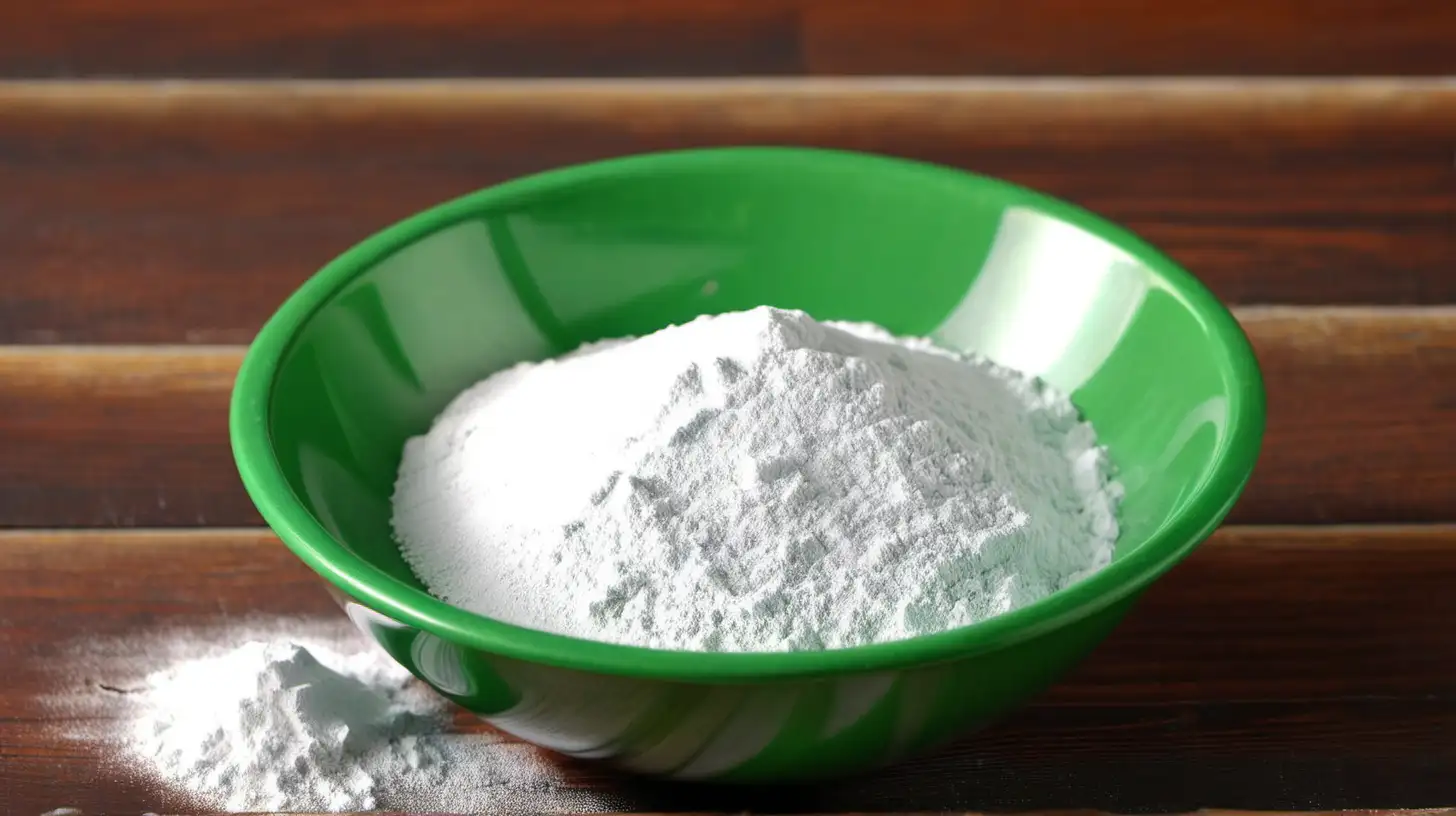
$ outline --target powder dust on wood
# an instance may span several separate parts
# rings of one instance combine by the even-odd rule
[[[419,686],[402,668],[372,650],[349,657],[311,650],[287,641],[252,642],[218,656],[184,663],[149,676],[145,690],[147,705],[134,727],[132,747],[160,778],[228,811],[361,811],[383,806],[431,807],[454,810],[505,809],[522,786],[541,785],[539,762],[532,747],[444,733],[445,702]]]
[[[1034,377],[868,324],[820,323],[803,312],[765,308],[697,319],[641,338],[592,343],[560,358],[515,366],[490,376],[455,398],[425,434],[406,442],[394,496],[394,529],[405,559],[430,592],[451,603],[514,624],[596,640],[661,648],[718,651],[814,650],[896,640],[971,624],[1032,603],[1104,567],[1112,558],[1121,490],[1092,428],[1065,395]]]
[[[462,734],[451,726],[457,710],[346,626],[324,627],[286,619],[275,622],[159,632],[142,638],[90,641],[66,649],[67,676],[56,678],[58,686],[84,671],[85,685],[46,698],[46,707],[70,725],[62,736],[72,743],[103,747],[110,771],[149,782],[163,797],[146,805],[154,809],[289,812],[357,811],[380,808],[404,811],[522,813],[599,811],[615,808],[615,796],[567,786],[557,762],[537,748],[491,732]],[[136,677],[135,666],[154,666],[155,670]]]

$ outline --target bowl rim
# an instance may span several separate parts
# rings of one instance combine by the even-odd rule
[[[1006,181],[950,167],[869,153],[806,147],[742,146],[659,151],[565,166],[487,187],[423,210],[377,232],[339,255],[301,285],[266,322],[246,353],[234,386],[228,419],[234,457],[245,488],[270,527],[295,554],[348,597],[375,612],[458,645],[519,660],[594,673],[685,682],[751,682],[889,669],[946,661],[1006,648],[1091,615],[1133,595],[1184,557],[1222,521],[1248,481],[1260,449],[1265,421],[1265,396],[1262,378],[1250,341],[1230,311],[1194,276],[1131,232],[1076,205]],[[945,183],[950,180],[1070,223],[1115,245],[1148,266],[1216,340],[1222,371],[1233,373],[1227,430],[1220,438],[1212,473],[1197,487],[1186,508],[1132,552],[1089,577],[1022,608],[971,625],[897,641],[830,650],[789,652],[704,652],[665,650],[587,640],[518,626],[455,607],[393,577],[346,548],[314,518],[286,480],[271,443],[271,404],[280,364],[313,314],[356,278],[401,248],[476,215],[481,209],[529,199],[596,179],[711,165],[730,167],[764,162],[782,165],[786,171],[812,164],[834,169],[878,168]]]

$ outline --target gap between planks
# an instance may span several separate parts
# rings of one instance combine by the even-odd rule
[[[1424,306],[1311,306],[1256,305],[1235,307],[1231,309],[1258,351],[1278,349],[1307,355],[1323,363],[1404,354],[1422,346],[1456,347],[1456,304]],[[30,383],[51,385],[76,380],[107,383],[124,389],[128,381],[138,386],[164,379],[174,388],[206,391],[221,388],[229,389],[248,347],[241,344],[0,344],[0,376],[10,385]],[[1266,389],[1277,392],[1278,384],[1266,382]]]
[[[658,106],[684,104],[696,107],[757,100],[774,103],[853,101],[872,106],[864,112],[883,113],[882,105],[961,99],[991,106],[980,114],[1026,112],[1040,119],[1072,102],[1095,106],[1101,118],[1129,114],[1181,119],[1194,110],[1210,114],[1271,109],[1288,115],[1291,105],[1303,114],[1342,113],[1364,109],[1419,112],[1451,108],[1456,101],[1456,77],[1251,78],[909,77],[847,77],[843,78],[488,79],[340,80],[0,80],[0,108],[14,113],[74,110],[172,112],[179,106],[202,108],[221,106],[233,111],[266,110],[306,105],[311,113],[347,112],[376,113],[379,106],[402,108],[516,107],[521,108],[608,108],[640,101]],[[793,109],[793,116],[812,116],[816,109]],[[847,112],[836,106],[831,111],[842,117]]]
[[[1431,331],[1456,333],[1456,304],[1416,305],[1338,305],[1322,306],[1249,304],[1229,307],[1248,334],[1277,336],[1282,340],[1296,338],[1327,353],[1335,353],[1339,350],[1329,348],[1328,342],[1347,330],[1384,333],[1408,341],[1417,340]],[[90,357],[118,359],[132,357],[181,357],[193,360],[212,358],[221,363],[230,360],[239,362],[248,345],[235,343],[142,344],[130,343],[66,344],[19,344],[0,344],[0,359],[19,361],[31,358],[47,362],[63,362],[70,358],[79,367]],[[1354,344],[1348,353],[1359,354],[1364,344]]]
[[[1218,528],[1208,540],[1208,544],[1221,547],[1308,546],[1362,547],[1398,544],[1403,548],[1456,549],[1456,523],[1426,524],[1341,524],[1317,525],[1233,524]],[[183,546],[234,545],[246,541],[269,546],[280,543],[275,533],[267,527],[184,527],[112,529],[98,528],[28,528],[0,529],[0,547],[46,543],[64,544],[85,541],[105,541],[112,546]]]

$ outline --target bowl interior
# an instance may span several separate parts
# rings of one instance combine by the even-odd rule
[[[646,333],[695,316],[768,304],[805,310],[819,319],[873,320],[898,333],[925,335],[1036,374],[1070,393],[1108,446],[1126,489],[1117,562],[1163,537],[1149,570],[1170,564],[1221,520],[1251,469],[1262,426],[1262,390],[1247,342],[1231,318],[1195,280],[1134,238],[1077,208],[1001,182],[907,162],[817,151],[740,149],[665,154],[589,165],[518,181],[449,203],[370,239],[311,280],[260,335],[238,389],[255,389],[277,468],[295,500],[341,545],[400,582],[419,588],[390,534],[390,499],[401,447],[465,386],[506,364],[558,354],[590,339]],[[274,526],[280,501],[252,479],[249,487]],[[249,366],[270,375],[267,383],[249,383]]]

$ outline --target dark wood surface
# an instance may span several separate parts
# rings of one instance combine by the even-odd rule
[[[1434,807],[1450,802],[1456,751],[1456,640],[1449,636],[1456,609],[1456,526],[1409,528],[1227,528],[1152,588],[1125,624],[1068,679],[1010,720],[946,750],[873,776],[829,786],[770,790],[658,785],[621,778],[592,765],[561,761],[569,789],[588,789],[630,810],[800,811],[1091,808],[1125,812],[1168,812],[1207,806],[1298,810],[1365,806]],[[0,661],[9,674],[0,691],[0,765],[14,811],[35,813],[65,805],[91,812],[139,813],[168,806],[163,793],[107,769],[93,739],[66,738],[65,733],[106,733],[122,704],[118,696],[162,662],[168,635],[184,630],[221,644],[264,631],[353,635],[315,577],[268,534],[257,531],[0,533]],[[566,799],[560,792],[522,800],[546,810]],[[51,700],[51,714],[36,706],[41,697]]]
[[[1446,808],[1425,808],[1421,809],[1380,809],[1301,811],[1302,816],[1450,816],[1456,809]],[[1196,811],[1174,816],[1289,816],[1288,812],[1255,811],[1220,809],[1201,809]],[[1021,816],[1115,816],[1106,812],[1087,809],[1060,809],[1022,813]],[[987,813],[962,812],[957,816],[993,816]],[[715,811],[705,811],[697,814],[681,814],[681,816],[712,816]],[[380,811],[375,816],[402,816],[404,815]],[[298,814],[298,816],[320,816],[317,814]]]
[[[236,2],[58,0],[0,4],[0,667],[0,816],[72,807],[90,814],[195,811],[195,805],[121,772],[97,737],[115,726],[130,682],[167,662],[169,636],[224,643],[264,631],[355,637],[313,576],[266,531],[240,488],[227,446],[226,403],[242,347],[281,300],[322,263],[371,232],[425,206],[507,178],[568,163],[650,150],[721,144],[812,144],[919,158],[1007,178],[1072,200],[1132,228],[1189,268],[1236,309],[1257,350],[1269,385],[1269,429],[1262,459],[1232,524],[1155,586],[1126,623],[1072,676],[1008,720],[937,754],[832,786],[781,789],[665,785],[619,777],[595,765],[557,760],[557,780],[515,802],[521,812],[583,807],[662,812],[862,812],[904,810],[1187,812],[1417,808],[1400,816],[1429,816],[1456,802],[1456,394],[1456,3],[1434,0],[1192,0],[1186,2],[1035,0],[723,0]],[[496,739],[463,712],[457,727]]]
[[[54,0],[44,3],[8,3],[0,13],[0,76],[252,76],[291,77],[578,76],[931,74],[1199,75],[1446,74],[1456,69],[1451,43],[1456,27],[1456,7],[1440,0],[1193,0],[1176,4],[1134,0],[1022,0],[1013,4],[991,0],[728,0],[599,0],[589,3],[534,2],[530,0],[376,0],[297,2],[274,0],[201,4],[187,0],[131,0],[125,4],[77,0]]]
[[[0,308],[0,343],[245,343],[282,299],[314,270],[365,235],[419,209],[505,178],[572,162],[655,149],[730,143],[785,143],[867,150],[934,161],[1012,179],[1070,199],[1129,226],[1169,252],[1231,303],[1432,304],[1456,302],[1456,85],[1381,82],[1039,85],[865,81],[836,85],[729,82],[382,85],[0,85],[0,266],[6,277]]]
[[[1231,520],[1246,523],[1439,521],[1453,518],[1456,492],[1456,311],[1448,307],[1413,309],[1248,307],[1237,311],[1263,366],[1269,394],[1269,419],[1263,451],[1254,478]],[[35,347],[0,348],[0,519],[0,527],[101,527],[249,525],[262,523],[242,489],[231,458],[226,429],[227,404],[242,349],[235,347]]]
[[[1422,809],[1383,809],[1300,811],[1303,816],[1449,816],[1456,811],[1450,808],[1426,808]],[[1174,816],[1288,816],[1287,812],[1279,812],[1215,809],[1201,809],[1197,811]],[[1026,812],[1020,816],[1115,816],[1106,812],[1086,809],[1062,809]],[[722,812],[705,811],[697,814],[681,814],[681,816],[711,816]],[[992,816],[986,813],[962,812],[957,816]],[[404,816],[386,811],[377,811],[375,816]],[[297,816],[320,816],[317,814],[297,814]]]

